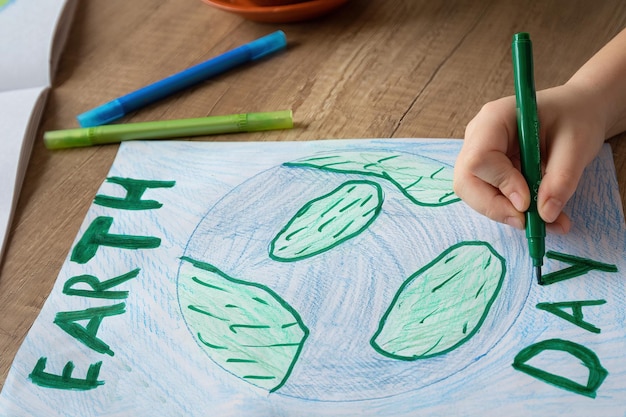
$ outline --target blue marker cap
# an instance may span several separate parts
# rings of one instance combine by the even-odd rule
[[[126,113],[121,103],[116,99],[114,100],[92,109],[77,116],[77,119],[80,125],[84,127],[90,127],[103,125],[120,118],[124,116]]]
[[[287,44],[286,36],[284,32],[280,31],[277,31],[268,35],[251,42],[246,45],[250,48],[251,60],[255,60],[263,57],[267,55],[285,48]]]

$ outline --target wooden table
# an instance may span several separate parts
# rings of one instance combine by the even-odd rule
[[[194,117],[252,111],[293,109],[296,127],[287,131],[229,135],[200,139],[220,141],[234,140],[263,141],[312,140],[328,138],[407,137],[462,138],[466,124],[486,101],[513,93],[510,42],[513,32],[529,31],[534,40],[537,89],[563,83],[595,52],[626,25],[626,3],[622,0],[540,0],[525,2],[511,0],[424,1],[420,0],[352,0],[334,13],[316,21],[287,24],[265,24],[252,22],[210,7],[198,0],[93,0],[79,3],[68,42],[61,58],[33,150],[10,233],[0,272],[0,388],[15,354],[48,295],[86,213],[115,156],[117,145],[50,152],[43,147],[43,131],[77,127],[76,114],[280,28],[285,31],[290,45],[286,52],[225,74],[127,117],[125,122]],[[626,139],[611,139],[622,200],[626,201]]]

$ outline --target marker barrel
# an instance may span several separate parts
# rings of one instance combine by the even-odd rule
[[[540,130],[537,112],[532,44],[528,33],[518,33],[513,36],[512,52],[515,86],[520,153],[521,171],[527,182],[530,192],[531,199],[529,208],[526,213],[526,236],[528,240],[530,255],[533,261],[533,266],[542,266],[545,252],[545,223],[539,215],[537,205],[537,196],[542,177],[540,143]]]
[[[92,127],[106,124],[118,119],[129,113],[184,89],[199,83],[244,63],[258,59],[285,48],[287,43],[285,34],[281,30],[270,34],[238,47],[225,53],[177,73],[92,109],[77,116],[77,120],[82,127]]]
[[[187,119],[109,125],[65,130],[49,131],[44,134],[44,144],[49,149],[58,149],[116,143],[131,140],[167,139],[238,132],[245,132],[293,128],[292,110],[284,110],[273,112],[248,113]]]

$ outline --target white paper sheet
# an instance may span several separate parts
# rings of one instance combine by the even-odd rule
[[[55,33],[66,3],[66,0],[0,0],[0,126],[2,130],[0,141],[3,150],[0,154],[0,177],[2,181],[0,185],[0,260],[3,253],[10,225],[13,210],[18,198],[23,176],[27,166],[35,134],[39,123],[45,97],[44,93],[51,84],[51,72],[55,59],[62,47],[67,30],[59,31],[63,35],[55,40]],[[75,4],[72,0],[72,11]]]
[[[461,142],[456,140],[384,140],[271,143],[125,142],[82,225],[50,296],[15,359],[0,398],[1,416],[355,416],[529,416],[622,416],[626,407],[626,301],[625,297],[626,233],[610,149],[607,145],[588,169],[567,209],[575,225],[568,236],[548,236],[546,244],[551,253],[577,256],[571,278],[540,287],[535,281],[523,233],[480,217],[451,193],[451,169]],[[544,276],[562,276],[571,265],[551,257],[545,260]]]
[[[8,2],[0,1],[0,66],[0,91],[14,90],[35,87],[43,87],[51,85],[50,70],[51,50],[58,19],[65,4],[65,0],[45,0],[41,1],[25,0],[13,0]]]
[[[0,94],[0,140],[3,149],[0,153],[0,168],[2,181],[0,181],[0,237],[0,259],[2,255],[2,249],[7,239],[13,211],[18,200],[19,192],[23,179],[25,167],[27,165],[32,146],[32,141],[22,140],[35,134],[32,130],[37,126],[41,112],[41,103],[45,98],[46,88],[37,88],[9,91]]]

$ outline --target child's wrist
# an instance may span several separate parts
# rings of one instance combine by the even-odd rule
[[[572,91],[572,95],[581,106],[584,106],[584,110],[588,115],[590,120],[600,129],[602,129],[603,135],[602,140],[606,140],[618,132],[612,133],[616,122],[614,114],[614,109],[611,105],[611,100],[607,99],[608,95],[603,91],[601,86],[591,80],[584,77],[576,77],[576,75],[564,85]]]

